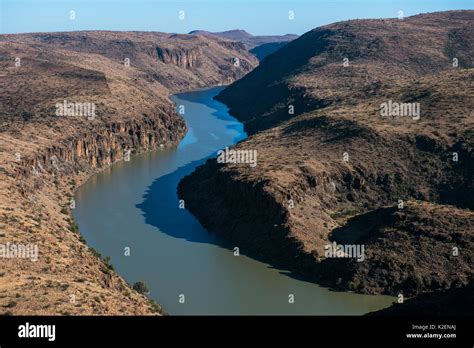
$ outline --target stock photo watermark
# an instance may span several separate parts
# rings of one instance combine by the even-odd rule
[[[23,259],[28,259],[34,262],[38,261],[39,250],[38,245],[34,244],[19,244],[7,242],[6,244],[0,244],[0,258],[9,259],[16,259],[14,258]]]
[[[55,112],[56,116],[80,117],[84,117],[90,120],[94,120],[96,116],[96,107],[95,103],[85,102],[70,102],[65,100],[61,103],[55,103],[56,110]]]

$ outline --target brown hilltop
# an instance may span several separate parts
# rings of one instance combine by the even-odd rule
[[[258,164],[254,169],[247,164],[218,164],[211,159],[180,183],[179,193],[186,201],[186,205],[209,229],[234,241],[241,249],[310,276],[321,283],[335,288],[369,293],[404,294],[408,296],[466,285],[472,274],[474,220],[473,197],[474,90],[473,45],[460,43],[473,42],[472,22],[474,11],[455,11],[415,16],[402,20],[363,20],[343,22],[315,29],[287,45],[263,61],[259,67],[223,91],[219,96],[244,123],[253,136],[235,146],[235,150],[258,150]],[[362,262],[347,258],[326,258],[324,247],[334,241],[343,244],[365,244],[366,259]],[[420,117],[381,117],[380,106],[389,100],[402,103],[420,103]],[[349,67],[343,67],[343,57],[349,57]],[[459,59],[458,68],[451,65],[454,57]],[[295,107],[295,114],[287,112],[290,105]],[[453,247],[459,248],[459,255],[453,256]],[[457,153],[458,161],[453,161],[453,153]],[[403,208],[398,208],[399,200],[403,200]]]
[[[69,214],[69,200],[77,186],[98,170],[122,159],[126,150],[136,153],[176,145],[187,129],[168,97],[174,92],[224,84],[239,78],[256,66],[257,59],[235,42],[195,36],[154,33],[89,31],[82,32],[0,35],[0,217],[0,243],[37,244],[39,251],[38,262],[21,259],[3,259],[0,275],[0,304],[3,313],[24,314],[150,314],[161,310],[155,305],[150,305],[147,298],[134,291],[86,246]],[[90,119],[83,116],[56,116],[56,103],[70,102],[95,103],[95,117]],[[124,66],[125,58],[130,58],[130,67]],[[240,65],[234,66],[234,58],[239,58]],[[14,66],[19,57],[21,66]]]
[[[131,67],[137,69],[151,81],[157,82],[172,91],[187,90],[193,88],[200,88],[222,84],[226,84],[240,78],[257,65],[257,60],[242,47],[231,41],[202,36],[171,34],[155,32],[121,32],[99,31],[82,31],[81,32],[47,33],[10,35],[1,35],[0,40],[6,42],[14,42],[44,51],[50,49],[54,50],[55,54],[64,51],[80,56],[86,54],[92,59],[103,57],[107,58],[119,65],[124,63],[124,58],[129,58]],[[233,64],[235,57],[241,62],[237,68]]]
[[[229,106],[233,114],[246,123],[247,130],[253,132],[270,127],[289,117],[287,110],[289,104],[294,105],[296,114],[334,103],[341,103],[346,99],[365,98],[394,85],[411,81],[421,76],[452,68],[452,58],[457,58],[461,68],[473,67],[474,33],[472,27],[473,11],[450,11],[409,17],[402,20],[395,19],[373,20],[357,20],[341,22],[314,29],[288,44],[271,56],[255,70],[222,92],[217,98]],[[344,58],[348,59],[349,66],[342,70]]]

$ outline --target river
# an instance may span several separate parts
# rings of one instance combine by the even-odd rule
[[[176,192],[178,181],[219,150],[246,137],[242,124],[228,114],[227,106],[212,99],[223,87],[174,95],[173,100],[177,106],[184,105],[184,115],[189,131],[177,148],[144,153],[113,165],[92,177],[79,188],[75,195],[76,206],[72,213],[87,244],[106,256],[110,256],[116,271],[130,283],[143,280],[151,290],[149,296],[161,304],[166,311],[173,315],[271,315],[275,314],[304,315],[357,315],[389,306],[394,301],[393,297],[364,295],[331,291],[295,276],[290,272],[253,259],[244,255],[234,256],[232,245],[207,232],[187,210],[180,207]],[[124,255],[127,247],[131,255]]]

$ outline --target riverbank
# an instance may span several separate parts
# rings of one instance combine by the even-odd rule
[[[146,297],[137,293],[115,272],[107,260],[87,245],[70,213],[75,209],[74,194],[78,187],[95,174],[122,160],[126,150],[133,149],[137,153],[176,146],[186,131],[184,123],[177,123],[176,134],[171,134],[171,139],[158,141],[163,127],[159,122],[164,115],[153,117],[146,116],[126,122],[99,125],[95,124],[94,131],[64,146],[58,144],[34,158],[24,158],[12,167],[13,172],[4,172],[5,178],[2,182],[12,204],[2,207],[4,211],[2,215],[5,231],[2,237],[15,244],[36,244],[39,254],[36,262],[22,259],[4,259],[6,272],[2,276],[2,292],[7,295],[1,298],[6,312],[45,314],[49,313],[72,314],[76,312],[83,314],[152,314],[160,309],[155,305],[151,305]],[[151,135],[145,142],[139,142],[141,131]],[[173,114],[175,109],[170,106],[168,113]],[[50,158],[56,158],[56,168]]]

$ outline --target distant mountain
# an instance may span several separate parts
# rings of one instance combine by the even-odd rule
[[[194,35],[211,36],[223,38],[229,40],[236,41],[244,43],[247,49],[250,50],[256,47],[264,44],[273,43],[287,42],[298,38],[298,35],[292,34],[288,34],[280,36],[276,35],[271,36],[265,35],[253,35],[249,33],[244,30],[232,30],[221,32],[212,32],[200,30],[194,30],[188,34]]]
[[[250,38],[254,36],[244,30],[238,29],[235,30],[232,30],[220,32],[211,32],[203,30],[195,30],[190,32],[189,34],[198,35],[212,35],[225,38],[230,40],[234,40],[238,41],[246,38]]]

